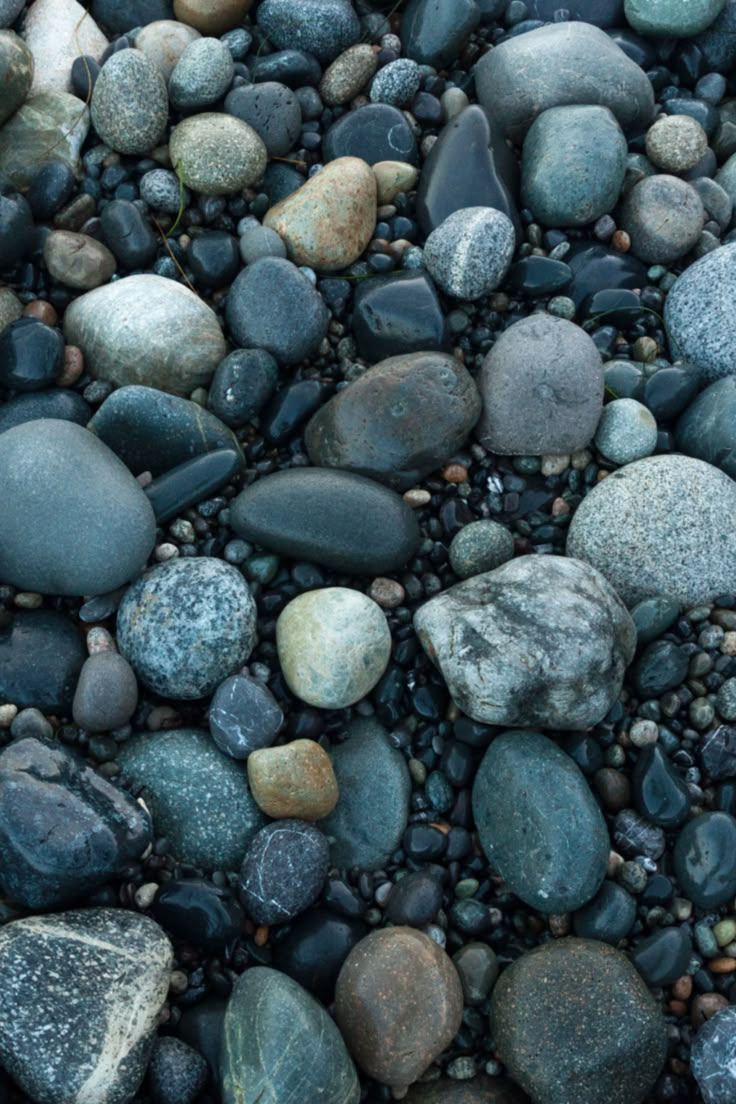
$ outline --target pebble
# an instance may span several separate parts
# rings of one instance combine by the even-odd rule
[[[188,878],[179,881],[172,879],[159,888],[155,886],[155,898],[150,905],[154,917],[168,933],[178,940],[200,944],[208,950],[219,951],[239,938],[245,921],[243,910],[228,890],[219,888],[205,880]]]
[[[240,871],[239,890],[240,898],[248,916],[256,923],[270,925],[287,922],[307,909],[319,897],[327,876],[329,861],[329,847],[326,837],[313,825],[298,819],[281,819],[260,829],[251,841]]]
[[[647,984],[655,989],[670,985],[687,972],[693,952],[692,940],[684,928],[669,927],[659,930],[639,941],[631,952],[631,960]]]
[[[736,413],[736,378],[729,375],[710,384],[690,403],[678,421],[675,430],[676,443],[681,452],[712,464],[724,471],[732,478],[736,477],[736,458],[734,432]]]
[[[269,155],[282,157],[288,154],[299,138],[302,125],[302,113],[298,98],[292,90],[284,84],[273,81],[265,81],[254,85],[241,85],[231,91],[225,101],[225,111],[247,123],[260,137]]]
[[[218,365],[208,391],[208,408],[226,425],[233,428],[239,428],[251,421],[265,406],[277,385],[279,375],[277,363],[265,349],[238,349],[228,354]]]
[[[141,51],[129,49],[114,54],[106,61],[94,86],[90,106],[92,124],[100,139],[120,154],[144,154],[149,152],[164,139],[168,114],[168,102],[166,86],[159,72]]]
[[[636,919],[636,900],[626,889],[612,881],[604,880],[595,897],[584,906],[576,911],[572,921],[575,935],[581,938],[601,941],[616,946],[630,933]]]
[[[225,679],[218,686],[213,696],[208,715],[210,731],[215,742],[222,752],[236,759],[245,759],[258,749],[270,747],[275,740],[283,723],[283,712],[266,685],[254,678],[238,673]]]
[[[446,322],[435,286],[428,274],[422,270],[406,270],[389,276],[372,278],[359,283],[354,294],[351,330],[361,357],[372,363],[391,357],[443,349],[446,344]]]
[[[80,152],[88,133],[90,120],[89,111],[80,99],[65,92],[46,92],[33,97],[25,102],[0,129],[0,172],[6,176],[16,188],[24,189],[29,186],[40,164],[47,160],[49,150],[54,149],[54,159],[64,164],[77,176],[81,175]]]
[[[264,257],[245,267],[233,283],[227,297],[225,317],[232,340],[241,347],[263,349],[272,355],[278,363],[287,366],[293,365],[315,354],[327,332],[329,315],[322,297],[302,271],[289,261],[278,257]]]
[[[693,1039],[691,1051],[691,1069],[705,1104],[726,1104],[736,1091],[735,1040],[734,1029],[736,1018],[736,1010],[732,1006],[723,1008],[701,1025]]]
[[[297,44],[302,49],[312,54],[322,63],[331,62],[343,51],[357,42],[360,36],[360,23],[350,0],[313,0],[307,8],[298,0],[263,0],[257,11],[257,25],[274,45],[280,49],[292,48]]]
[[[135,37],[135,47],[145,55],[167,84],[178,62],[189,45],[200,37],[199,32],[192,27],[170,19],[150,20]]]
[[[62,368],[64,352],[63,339],[58,331],[33,318],[23,317],[7,326],[0,336],[0,382],[6,387],[19,392],[31,392],[48,387],[53,383]]]
[[[480,12],[474,0],[439,0],[410,0],[401,18],[401,38],[407,56],[422,64],[431,66],[438,69],[443,68],[458,57],[465,43],[480,21]]]
[[[128,270],[144,268],[153,263],[156,257],[159,241],[148,222],[133,202],[119,199],[110,201],[102,212],[100,220],[106,244],[118,263]]]
[[[660,745],[656,744],[640,749],[632,775],[632,786],[634,801],[639,812],[651,823],[669,829],[680,826],[687,818],[690,811],[691,797],[686,783],[674,767]]]
[[[217,38],[197,38],[187,46],[171,74],[168,84],[169,99],[173,107],[180,111],[205,108],[218,102],[225,94],[231,84],[234,72],[233,58],[225,43]]]
[[[391,650],[391,638],[384,613],[376,603],[361,593],[342,587],[330,587],[301,594],[288,603],[280,615],[276,627],[277,648],[283,675],[291,691],[302,700],[319,708],[342,709],[357,702],[371,691],[386,670]]]
[[[0,126],[7,121],[25,101],[30,91],[34,75],[34,57],[31,49],[25,41],[12,31],[2,30],[0,34],[0,69],[3,81],[3,102],[0,108]]]
[[[310,991],[327,1005],[333,1001],[335,984],[342,964],[354,946],[367,934],[369,929],[363,921],[352,917],[341,916],[322,908],[314,908],[299,916],[291,923],[285,936],[276,943],[273,949],[273,965]]]
[[[25,5],[24,0],[0,0],[0,27],[7,28],[13,24]]]
[[[68,715],[81,668],[87,657],[82,637],[78,630],[65,614],[50,609],[41,609],[34,611],[14,611],[9,624],[0,626],[0,700],[15,704],[18,708],[35,707],[51,713]]]
[[[646,152],[651,162],[665,173],[683,173],[695,167],[702,159],[708,148],[708,137],[700,123],[695,119],[687,115],[661,116],[649,129],[646,136]]]
[[[163,169],[153,169],[145,173],[139,180],[139,188],[140,198],[152,208],[157,211],[161,211],[171,214],[177,214],[180,207],[188,205],[190,198],[190,193],[181,185],[176,173]]]
[[[736,729],[726,725],[719,725],[702,736],[701,757],[704,768],[711,779],[718,780],[734,777],[736,773]],[[734,688],[732,681],[728,680],[720,687],[716,700],[719,713],[726,719],[730,719],[724,714],[731,714],[728,706],[730,695]],[[722,692],[727,686],[726,693]]]
[[[736,284],[736,242],[721,247],[694,262],[676,281],[665,303],[664,317],[670,336],[681,355],[700,371],[706,383],[734,373],[734,353],[732,329],[726,322],[724,311]]]
[[[54,91],[71,92],[71,66],[79,55],[84,55],[93,60],[99,62],[108,45],[108,40],[87,10],[75,0],[34,0],[26,13],[23,32],[24,39],[33,56],[34,62],[34,71],[31,95]]]
[[[620,228],[629,235],[633,254],[648,264],[668,264],[687,254],[699,239],[705,220],[705,211],[699,194],[690,184],[674,176],[663,174],[647,177],[635,185],[628,193],[624,201],[619,220]]]
[[[78,290],[88,291],[108,282],[117,269],[116,258],[106,246],[87,235],[64,230],[54,230],[46,238],[43,249],[43,255],[46,266],[53,279],[66,286]]]
[[[174,11],[178,19],[204,34],[218,36],[240,25],[252,6],[252,0],[174,0]]]
[[[326,69],[319,83],[319,91],[323,104],[333,106],[349,103],[369,83],[377,68],[376,54],[371,45],[362,43],[350,47],[340,54]]]
[[[648,408],[634,399],[621,398],[607,404],[604,408],[595,436],[595,446],[606,459],[617,465],[624,465],[648,456],[655,450],[657,444],[658,428],[655,420]]]
[[[431,276],[447,294],[455,298],[472,301],[481,298],[498,288],[509,269],[515,248],[515,234],[512,222],[503,212],[484,207],[472,207],[459,210],[448,216],[428,237],[425,243],[423,260]]]
[[[260,181],[266,169],[267,151],[260,137],[252,127],[231,115],[213,112],[206,112],[187,117],[172,130],[169,140],[169,152],[172,163],[177,166],[185,185],[195,191],[210,196],[225,195],[248,187]]]
[[[305,821],[320,820],[329,815],[336,806],[339,795],[336,777],[327,752],[313,740],[298,739],[280,747],[268,747],[253,751],[248,758],[248,781],[255,801],[264,813],[273,818],[295,818]]]
[[[683,894],[699,908],[710,910],[717,908],[736,894],[736,819],[726,812],[716,811],[703,813],[687,823],[678,835],[673,854],[674,868]]]
[[[379,162],[398,161],[416,165],[419,159],[414,133],[402,111],[392,105],[373,103],[361,108],[359,112],[349,111],[334,122],[324,136],[322,144],[323,158],[325,162],[344,157],[355,157],[372,166]]]
[[[371,83],[370,92],[370,98],[372,102],[386,103],[399,107],[410,102],[420,89],[422,77],[420,66],[414,61],[409,58],[400,58],[381,68]]]
[[[510,531],[500,523],[490,520],[481,520],[472,522],[460,529],[452,539],[449,550],[450,563],[454,572],[462,579],[492,571],[513,558],[514,552],[514,542]]]
[[[147,1071],[148,1086],[155,1104],[193,1104],[204,1088],[207,1078],[207,1065],[205,1060],[196,1050],[172,1036],[161,1036],[156,1039]]]
[[[136,679],[131,667],[123,657],[111,651],[91,655],[84,663],[75,692],[72,711],[75,723],[89,732],[103,732],[119,728],[128,723],[136,707],[138,699],[138,689]]]
[[[625,0],[624,8],[626,19],[633,29],[640,34],[647,35],[687,37],[706,30],[714,21],[724,7],[724,0],[693,0],[684,7],[675,0]]]
[[[386,903],[386,915],[393,925],[403,925],[420,928],[432,922],[442,904],[442,888],[437,879],[427,872],[419,870],[408,873],[391,887]]]

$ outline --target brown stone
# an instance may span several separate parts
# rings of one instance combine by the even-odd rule
[[[27,317],[31,317],[36,319],[51,327],[55,326],[58,321],[58,314],[52,304],[45,300],[37,299],[27,303],[23,310],[23,315]]]
[[[54,230],[48,235],[44,244],[43,254],[47,269],[53,278],[67,287],[80,290],[90,290],[107,283],[116,270],[117,264],[114,256],[105,245],[86,235],[62,230]]]
[[[368,589],[368,596],[384,609],[392,609],[401,605],[407,596],[404,587],[396,580],[379,576],[373,580]]]
[[[58,387],[71,387],[81,376],[84,369],[84,360],[82,352],[77,346],[71,345],[66,345],[64,352],[64,362],[62,370],[56,380]]]
[[[252,6],[253,0],[174,0],[174,12],[177,19],[206,35],[218,36],[238,26]]]
[[[274,818],[296,818],[313,822],[325,817],[335,808],[339,794],[337,782],[329,755],[317,742],[307,739],[299,739],[282,746],[260,749],[251,753],[247,761],[248,780],[254,800],[267,815]]]
[[[700,1028],[703,1023],[729,1004],[728,997],[716,992],[698,994],[693,1000],[691,1006],[691,1023],[695,1029]]]
[[[596,771],[594,777],[594,785],[606,809],[612,812],[616,812],[625,808],[630,804],[631,796],[631,786],[627,776],[611,767],[604,767]]]
[[[336,58],[325,71],[319,86],[320,95],[324,103],[331,106],[346,104],[362,90],[375,74],[377,66],[377,56],[372,46],[362,43],[350,47]]]
[[[437,944],[421,932],[404,926],[374,931],[356,946],[345,961],[337,981],[335,1014],[338,1025],[356,1062],[372,1078],[401,1091],[417,1080],[426,1069],[449,1045],[460,1027],[463,1008],[463,995],[460,980],[452,961]]]
[[[469,1080],[458,1081],[443,1078],[426,1084],[415,1084],[403,1100],[403,1104],[528,1104],[529,1099],[522,1091],[506,1078],[492,1078],[482,1075]]]

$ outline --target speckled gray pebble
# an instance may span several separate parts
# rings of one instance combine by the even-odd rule
[[[421,71],[419,65],[414,61],[407,58],[400,58],[383,67],[374,78],[370,88],[370,99],[374,102],[381,102],[400,107],[410,102],[419,90],[421,82]]]
[[[168,115],[168,100],[165,82],[158,71],[140,50],[129,49],[113,54],[104,65],[95,84],[90,105],[92,124],[100,139],[120,154],[146,154],[164,139]]]
[[[650,455],[656,447],[658,430],[656,421],[646,406],[631,398],[616,399],[604,407],[595,438],[595,445],[605,458],[617,465],[624,465]]]
[[[247,913],[255,923],[268,925],[287,922],[310,906],[320,894],[327,875],[329,862],[329,848],[326,836],[317,828],[308,822],[292,819],[282,819],[266,826],[259,831],[251,842],[240,872],[240,896]]]
[[[688,182],[667,174],[658,174],[644,178],[632,188],[624,200],[618,224],[631,237],[631,253],[647,264],[667,264],[687,254],[699,239],[705,220],[705,211],[699,195]]]
[[[246,228],[239,238],[239,245],[241,258],[246,265],[251,264],[260,259],[266,257],[286,258],[287,254],[286,246],[283,240],[277,232],[258,223]]]
[[[176,173],[165,169],[154,169],[145,173],[140,179],[139,188],[141,199],[156,211],[162,211],[173,214],[177,214],[183,200],[185,207],[190,202],[190,194],[188,189],[182,187]]]
[[[493,570],[514,557],[514,541],[510,530],[498,522],[491,520],[478,520],[466,525],[453,537],[449,551],[450,564],[454,572],[462,579]]]
[[[169,151],[172,163],[179,167],[184,184],[195,191],[208,195],[226,195],[250,186],[261,180],[267,166],[267,151],[258,134],[244,122],[228,114],[217,112],[207,112],[187,117],[172,130],[169,142]]]
[[[103,651],[92,655],[86,660],[81,672],[75,693],[72,712],[75,723],[82,728],[92,732],[107,731],[123,726],[129,721],[137,705],[138,689],[134,672],[126,660],[117,652]]]
[[[209,1073],[205,1058],[195,1049],[174,1036],[159,1036],[155,1042],[147,1073],[148,1084],[155,1104],[193,1104],[204,1088]]]
[[[730,1006],[719,1010],[701,1025],[692,1043],[691,1056],[691,1068],[705,1104],[728,1104],[736,1098],[736,1008]]]
[[[234,72],[233,58],[225,43],[216,38],[197,38],[187,46],[177,63],[169,79],[168,92],[172,106],[180,111],[210,106],[220,100],[230,86]]]
[[[687,267],[675,283],[666,300],[664,315],[669,334],[680,354],[703,373],[704,379],[709,382],[736,373],[736,332],[731,315],[732,305],[736,297],[736,242],[716,249]]]
[[[665,173],[683,173],[695,167],[702,159],[708,148],[708,137],[701,124],[695,119],[687,115],[661,115],[646,134],[646,153],[652,163]]]
[[[225,102],[225,111],[248,124],[260,136],[270,156],[285,156],[294,146],[301,132],[302,114],[299,101],[293,90],[281,83],[270,81],[249,85],[242,85],[232,90],[227,96]]]
[[[331,61],[344,50],[358,41],[360,34],[360,23],[350,0],[312,0],[308,5],[301,0],[264,0],[257,9],[257,22],[259,27],[276,47],[283,49],[296,47],[314,55],[323,63]]]
[[[515,233],[512,221],[502,212],[490,207],[473,207],[459,210],[448,216],[427,238],[424,249],[424,264],[439,286],[451,296],[465,300],[476,300],[496,289],[503,280],[511,263],[515,247]]]

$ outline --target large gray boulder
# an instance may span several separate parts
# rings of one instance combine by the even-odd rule
[[[736,329],[733,324],[732,305],[736,296],[736,243],[730,243],[714,250],[687,267],[675,283],[666,300],[664,317],[669,337],[684,358],[701,371],[705,380],[711,382],[722,377],[736,374]]]

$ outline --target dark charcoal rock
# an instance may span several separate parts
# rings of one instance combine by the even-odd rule
[[[219,1075],[219,1061],[223,1032],[223,1025],[227,1002],[224,998],[208,996],[190,1008],[184,1008],[178,1030],[179,1036],[206,1059],[212,1077],[216,1079]]]
[[[320,63],[314,55],[303,50],[295,49],[287,49],[257,57],[250,68],[253,83],[272,81],[282,83],[292,88],[318,85],[322,74]],[[302,184],[304,178],[297,174]],[[289,166],[279,166],[284,169]]]
[[[480,1075],[466,1081],[459,1081],[442,1078],[434,1082],[418,1083],[410,1089],[408,1095],[403,1098],[405,1104],[528,1104],[528,1097],[507,1078],[491,1077]]]
[[[244,121],[258,133],[271,156],[287,156],[301,134],[302,114],[298,99],[290,87],[275,81],[262,81],[256,84],[239,86],[233,89],[225,99],[225,111]]]
[[[229,891],[218,888],[209,882],[197,879],[184,880],[172,880],[164,884],[156,895],[151,910],[155,920],[175,939],[217,951],[234,942],[241,934],[245,917],[239,904]]]
[[[709,385],[692,403],[678,421],[676,429],[676,444],[682,452],[708,462],[720,468],[733,478],[736,478],[736,377],[728,376]]]
[[[646,267],[636,258],[629,253],[619,253],[602,245],[585,241],[573,242],[570,250],[566,255],[565,260],[573,272],[573,283],[567,292],[579,308],[588,296],[611,289],[640,289],[647,285]]]
[[[81,671],[73,702],[73,715],[76,724],[90,732],[101,732],[123,727],[130,719],[138,702],[138,688],[134,673],[127,662],[119,653],[112,651],[102,651],[89,656]]]
[[[91,11],[93,18],[103,25],[105,29],[113,34],[121,34],[136,27],[140,27],[155,21],[175,19],[172,0],[126,0],[122,4],[117,0],[93,0]]]
[[[0,336],[0,386],[22,392],[29,392],[48,387],[53,383],[62,369],[64,356],[64,339],[59,331],[33,318],[21,318],[7,326]]]
[[[401,41],[406,56],[420,63],[439,69],[444,68],[458,56],[469,36],[474,31],[480,20],[480,12],[474,0],[410,0],[403,14],[401,22]]]
[[[26,256],[33,246],[34,238],[34,229],[32,212],[27,200],[19,194],[11,193],[4,195],[0,194],[0,271],[9,272]]]
[[[665,846],[665,836],[662,829],[653,825],[631,809],[624,809],[616,815],[614,823],[613,840],[614,847],[627,857],[644,856],[656,860],[663,854]]]
[[[659,743],[640,750],[632,776],[632,786],[635,802],[640,813],[652,823],[667,829],[678,827],[687,819],[691,802],[690,792],[684,780],[677,772]]]
[[[32,707],[61,716],[69,715],[78,676],[87,657],[87,651],[81,636],[67,615],[51,610],[14,612],[9,624],[0,625],[0,700],[17,705],[19,709]]]
[[[419,162],[415,137],[403,113],[397,108],[387,104],[378,103],[367,105],[355,111],[348,112],[331,125],[322,142],[324,160],[328,161],[347,156],[357,157],[371,165],[384,160],[399,160],[415,165]]]
[[[251,752],[273,744],[283,723],[283,713],[278,703],[266,685],[247,675],[234,675],[221,682],[213,696],[208,715],[210,731],[215,742],[222,751],[235,759],[246,759]]]
[[[634,687],[639,696],[647,699],[656,698],[679,686],[687,676],[689,658],[680,646],[671,641],[657,640],[650,644],[641,655],[634,666],[632,674]]]
[[[51,388],[38,392],[33,392],[19,395],[0,405],[0,434],[23,423],[40,419],[55,418],[86,426],[92,413],[90,406],[78,393],[64,388]]]
[[[212,230],[199,235],[193,239],[187,253],[187,259],[198,288],[217,289],[228,286],[240,271],[241,263],[238,239],[224,231]]]
[[[193,1104],[205,1085],[208,1073],[206,1061],[198,1052],[180,1040],[170,1036],[163,1036],[156,1039],[147,1072],[148,1084],[154,1104]]]
[[[700,746],[701,761],[706,772],[712,780],[720,780],[736,776],[736,727],[721,725],[707,733],[702,739]]]
[[[48,220],[74,195],[76,180],[70,167],[61,161],[52,161],[43,164],[34,175],[26,193],[26,198],[36,219],[42,221]]]
[[[239,428],[258,415],[274,391],[278,381],[278,366],[270,353],[263,349],[238,349],[227,355],[217,368],[209,389],[208,408],[225,424],[233,428]]]
[[[153,261],[157,253],[159,241],[151,226],[132,201],[117,199],[110,202],[103,208],[100,218],[101,226],[105,241],[122,268],[130,270],[147,268]]]
[[[326,909],[310,909],[297,917],[289,927],[288,934],[273,946],[273,964],[280,971],[286,974],[310,991],[327,1005],[334,999],[334,990],[340,968],[352,949],[370,930],[364,922],[357,918],[338,916]]]
[[[669,985],[687,973],[693,951],[692,941],[686,929],[671,927],[656,932],[637,943],[631,954],[632,961],[648,985],[657,988]]]
[[[326,837],[314,825],[296,819],[280,819],[260,830],[252,840],[240,871],[240,896],[247,913],[255,923],[269,925],[288,921],[309,907],[320,894],[327,876],[329,861],[329,847]]]
[[[186,508],[197,504],[208,498],[232,479],[239,472],[243,462],[242,454],[234,449],[228,448],[205,453],[184,462],[160,476],[145,487],[145,492],[152,506],[158,523],[162,524],[178,516]]]
[[[322,385],[317,379],[294,381],[274,396],[261,414],[261,429],[268,443],[279,445],[287,444],[319,406],[323,395]]]
[[[434,920],[442,903],[442,887],[439,881],[428,872],[416,871],[407,874],[398,881],[391,890],[386,905],[386,916],[394,925],[406,925],[416,927],[423,927]]]
[[[360,355],[370,362],[427,350],[440,350],[446,343],[445,320],[434,285],[427,273],[408,271],[396,275],[359,282],[355,293],[351,327]]]
[[[703,1023],[692,1042],[691,1055],[691,1069],[703,1097],[704,1104],[725,1104],[735,1096],[736,1088],[736,1008],[731,1006],[722,1009]]]
[[[675,871],[683,894],[698,907],[707,910],[718,908],[736,893],[736,819],[727,812],[705,812],[690,821],[679,833],[673,854]]]
[[[600,940],[615,946],[628,935],[636,919],[636,900],[621,886],[614,882],[605,880],[595,897],[583,908],[575,912],[573,919],[574,934],[582,938]]]

